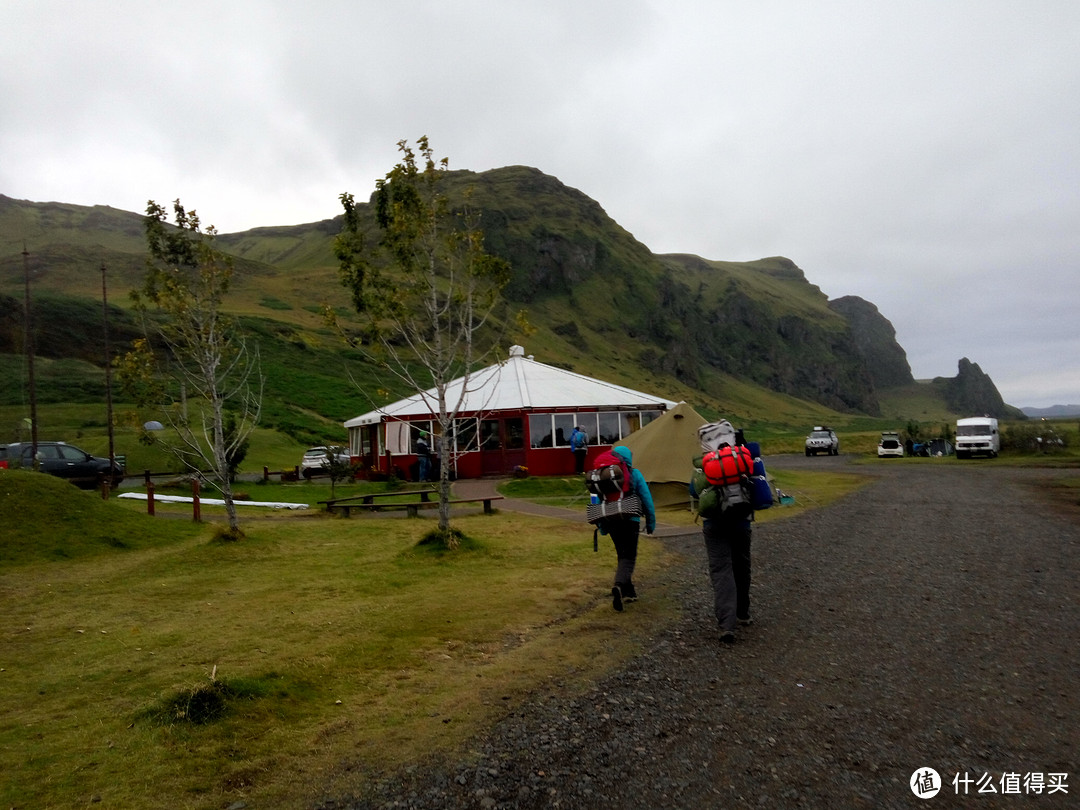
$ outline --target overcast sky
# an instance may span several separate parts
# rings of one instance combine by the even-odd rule
[[[318,221],[338,215],[343,190],[365,199],[397,159],[396,141],[426,135],[452,168],[478,170],[520,164],[535,167],[590,196],[649,249],[737,261],[783,254],[831,298],[854,294],[872,302],[893,324],[916,377],[953,376],[965,356],[990,375],[1008,403],[1023,407],[1080,402],[1080,3],[1075,0],[697,0],[412,0],[281,0],[168,3],[0,0],[0,193],[20,199],[106,205],[142,213],[149,198],[165,203],[179,197],[221,232]]]

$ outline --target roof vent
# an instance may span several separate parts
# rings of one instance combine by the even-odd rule
[[[522,346],[518,345],[514,345],[510,347],[509,354],[510,358],[516,357],[520,357],[524,356],[524,350]]]

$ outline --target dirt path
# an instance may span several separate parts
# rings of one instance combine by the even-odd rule
[[[429,763],[380,780],[366,796],[326,800],[318,808],[522,808],[903,807],[1048,808],[1080,806],[1077,744],[1080,739],[1080,524],[1075,515],[1051,509],[1035,488],[1042,477],[1071,473],[934,463],[923,465],[871,465],[876,482],[833,505],[754,529],[753,624],[730,649],[717,644],[709,603],[703,549],[697,535],[664,538],[686,561],[664,574],[684,605],[683,616],[658,634],[642,655],[581,696],[555,685],[512,713],[475,744],[481,759],[470,763]],[[909,787],[912,774],[934,768],[945,783],[938,797],[924,803]],[[806,460],[818,466],[847,463],[841,458]],[[1033,776],[1045,784],[1040,794],[1024,782]],[[773,466],[804,463],[793,457],[770,462]]]

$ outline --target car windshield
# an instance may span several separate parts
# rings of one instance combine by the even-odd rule
[[[957,436],[983,436],[991,433],[991,429],[989,425],[981,424],[979,425],[959,425],[957,428]]]
[[[810,435],[814,438],[823,438],[827,439],[830,438],[830,433],[825,431],[815,431]]]
[[[312,448],[305,452],[305,457],[323,457],[327,455],[327,449],[322,447],[317,448]]]

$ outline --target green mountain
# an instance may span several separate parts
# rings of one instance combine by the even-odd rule
[[[514,166],[481,173],[451,172],[450,197],[457,200],[471,187],[473,208],[479,208],[488,250],[509,260],[514,273],[505,293],[514,310],[525,309],[532,328],[526,335],[516,324],[506,324],[505,342],[518,342],[544,362],[693,403],[705,413],[724,413],[744,421],[800,426],[839,415],[892,416],[893,401],[903,401],[914,381],[892,326],[870,303],[849,297],[830,302],[793,262],[780,256],[751,262],[712,261],[685,254],[656,255],[610,218],[597,202],[534,168]],[[258,337],[267,381],[265,423],[305,441],[340,428],[341,421],[406,393],[346,347],[326,325],[322,309],[331,306],[348,325],[351,312],[331,248],[339,218],[305,225],[261,228],[218,236],[218,246],[236,257],[236,274],[229,304]],[[17,201],[0,195],[0,365],[16,372],[23,349],[22,299],[26,272],[32,281],[37,355],[58,362],[76,363],[89,388],[103,357],[102,266],[108,283],[110,344],[120,351],[139,331],[128,311],[127,292],[142,283],[146,252],[141,215],[105,207]],[[981,385],[965,384],[963,396],[940,385],[922,386],[919,396],[938,402],[942,414],[985,397],[988,411],[1001,401],[988,377]]]

